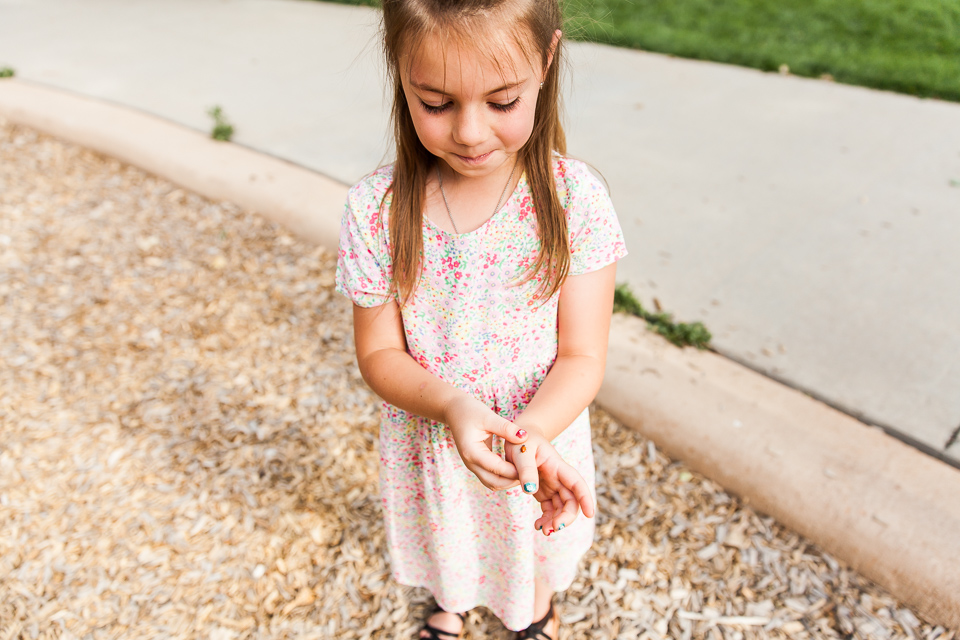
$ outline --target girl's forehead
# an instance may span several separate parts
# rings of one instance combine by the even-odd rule
[[[487,38],[475,38],[469,41],[459,38],[447,38],[434,34],[427,35],[408,55],[403,57],[401,70],[407,81],[414,86],[422,88],[439,89],[442,93],[457,94],[485,94],[507,85],[514,85],[527,79],[535,72],[533,62],[522,49],[510,33],[494,34]]]

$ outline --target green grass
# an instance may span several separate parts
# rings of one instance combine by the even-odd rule
[[[773,72],[786,64],[792,74],[811,77],[827,75],[840,82],[960,102],[960,0],[706,0],[566,0],[567,35],[574,38],[671,54],[682,57],[724,62]],[[343,3],[377,6],[376,0],[336,0]]]
[[[14,69],[5,66],[0,68],[0,78],[7,78],[14,77],[15,73]]]
[[[628,313],[644,319],[652,329],[677,346],[694,346],[700,349],[708,348],[712,335],[701,322],[687,323],[677,323],[673,321],[671,314],[664,312],[650,312],[645,309],[630,290],[626,284],[621,284],[616,287],[614,297],[614,311]]]
[[[215,106],[206,111],[214,121],[214,126],[211,132],[211,137],[216,140],[227,141],[231,139],[234,132],[234,127],[226,119],[220,106]]]

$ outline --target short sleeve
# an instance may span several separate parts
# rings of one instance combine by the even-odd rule
[[[389,249],[383,239],[385,230],[380,223],[382,194],[377,192],[382,190],[370,188],[369,179],[357,185],[349,191],[341,223],[335,289],[360,307],[372,307],[386,304],[390,295]]]
[[[626,256],[627,252],[620,224],[607,190],[596,176],[592,174],[584,163],[569,159],[562,159],[560,172],[566,186],[565,201],[571,250],[570,275],[579,275],[600,269]]]

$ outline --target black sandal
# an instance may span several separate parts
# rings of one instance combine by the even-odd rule
[[[545,627],[555,618],[555,612],[552,599],[547,613],[540,621],[534,622],[524,630],[518,632],[517,639],[538,640],[555,640],[546,634]]]
[[[422,638],[418,633],[417,640],[446,640],[441,637],[461,639],[463,635],[463,627],[459,633],[455,633],[435,628],[425,622],[421,632],[426,631],[430,634]],[[464,613],[449,612],[443,609],[437,603],[426,617],[427,620],[434,615],[438,613],[452,613],[460,618],[465,626],[466,617]]]

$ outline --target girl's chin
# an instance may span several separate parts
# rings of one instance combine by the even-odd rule
[[[453,171],[466,177],[480,177],[500,171],[505,166],[512,167],[515,155],[506,155],[498,150],[494,150],[483,155],[471,158],[453,154],[443,155],[443,160]]]
[[[481,167],[488,163],[492,158],[495,152],[491,151],[478,156],[471,157],[454,154],[457,160],[462,164],[469,167]]]

